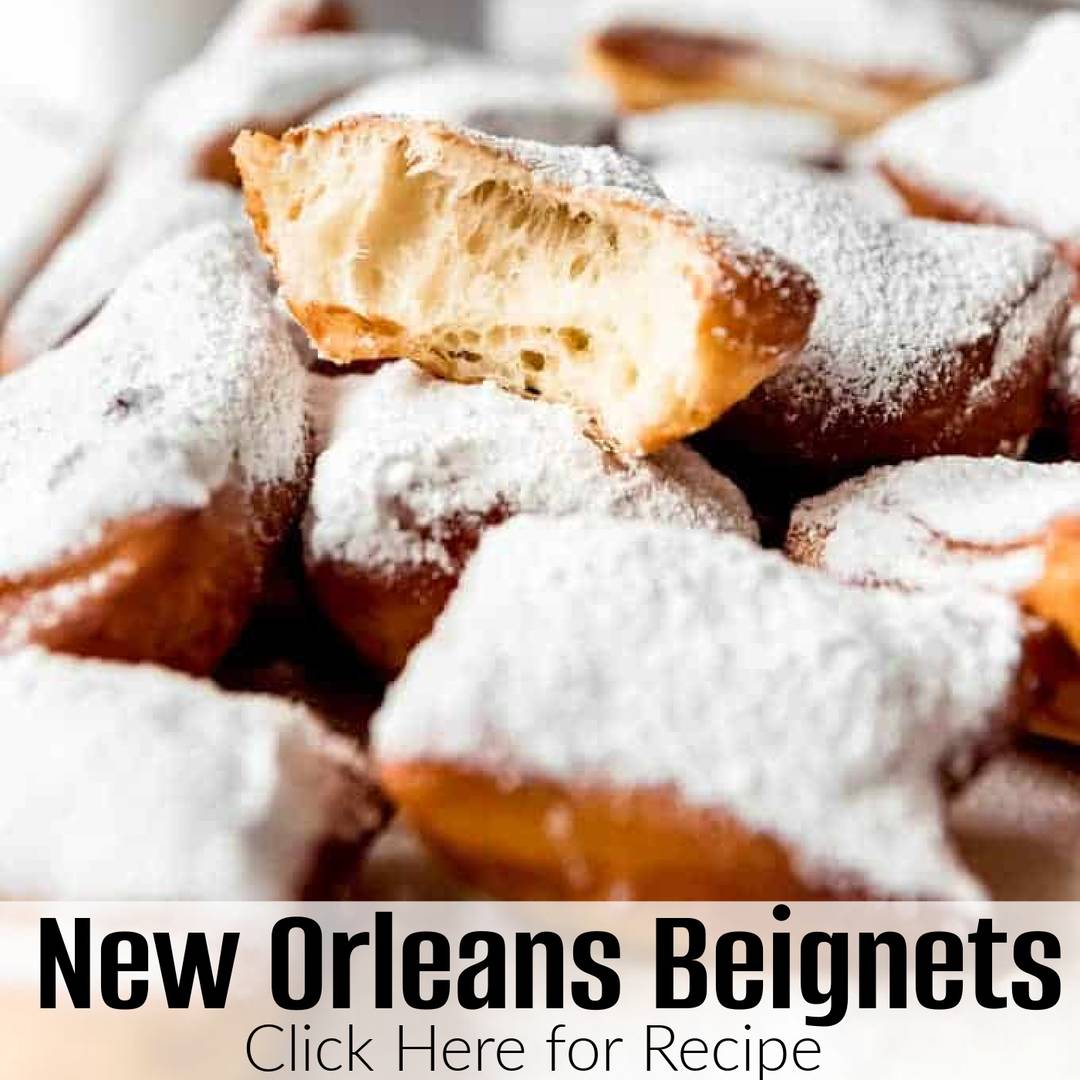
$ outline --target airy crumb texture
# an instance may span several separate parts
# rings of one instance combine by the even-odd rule
[[[1046,531],[1061,518],[1080,517],[1080,464],[1037,464],[998,458],[941,457],[876,470],[796,507],[787,544],[790,555],[800,561],[819,566],[838,579],[853,584],[930,588],[978,586],[1018,595],[1041,579],[1046,559]]]
[[[1034,227],[1051,238],[1072,245],[1080,242],[1080,108],[1080,13],[1060,13],[1041,20],[1023,47],[999,72],[985,82],[947,94],[894,121],[873,140],[870,151],[905,188],[913,187],[938,200],[948,200],[957,216],[1002,220]]]
[[[210,44],[211,49],[223,52],[240,53],[267,39],[291,37],[320,32],[345,32],[357,29],[356,22],[349,0],[242,0],[217,30]]]
[[[28,899],[289,900],[323,887],[326,855],[354,870],[362,849],[381,826],[384,813],[360,755],[345,741],[329,734],[306,708],[269,697],[226,694],[212,685],[154,667],[81,661],[28,650],[0,659],[0,714],[5,750],[0,757],[0,895]]]
[[[189,179],[169,165],[140,166],[120,171],[24,292],[7,321],[0,350],[0,368],[12,369],[63,343],[93,317],[127,274],[157,247],[202,224],[218,221],[241,223],[242,211],[238,195],[226,185]]]
[[[438,374],[459,381],[493,380],[515,393],[570,404],[612,445],[633,453],[653,451],[707,425],[784,362],[804,342],[817,297],[809,278],[774,256],[709,223],[699,223],[667,202],[643,168],[609,149],[562,148],[496,139],[430,122],[363,116],[329,128],[292,131],[282,141],[246,132],[235,146],[250,215],[276,265],[286,301],[325,357],[338,361],[408,356]]]
[[[907,75],[925,74],[961,80],[974,74],[975,52],[947,0],[829,0],[828,4],[799,0],[594,0],[586,20],[596,32],[619,27],[639,27],[671,30],[704,37],[743,41],[799,57],[806,57],[868,73]]]
[[[798,161],[815,164],[831,163],[840,159],[843,146],[839,129],[831,120],[812,111],[729,102],[716,102],[673,106],[623,118],[618,128],[618,144],[622,150],[646,161],[657,162],[730,156]]]
[[[852,466],[959,449],[972,439],[989,449],[1030,434],[1039,421],[1053,343],[1067,306],[1072,276],[1046,242],[1019,230],[947,224],[881,214],[841,182],[806,170],[761,162],[676,163],[659,171],[659,181],[672,198],[697,213],[711,214],[760,239],[813,274],[823,297],[803,356],[758,390],[739,419],[739,436],[758,431],[765,450],[805,462]],[[1025,400],[1022,410],[1010,406],[1017,397]]]
[[[357,114],[399,115],[439,121],[503,137],[534,140],[559,145],[597,145],[611,142],[615,133],[616,121],[612,103],[595,86],[562,73],[509,65],[485,58],[458,58],[392,74],[374,81],[316,114],[311,121],[314,126],[325,126]]]
[[[741,492],[685,446],[670,447],[652,459],[618,459],[583,435],[572,412],[564,406],[521,400],[488,383],[464,386],[438,380],[406,360],[371,374],[318,380],[322,402],[319,441],[324,448],[318,459],[305,531],[309,556],[315,560],[349,564],[392,575],[396,570],[427,565],[456,574],[460,533],[483,530],[491,518],[527,513],[562,515],[583,513],[645,519],[758,537],[753,517]]]
[[[379,765],[448,764],[494,776],[512,801],[517,785],[533,780],[623,795],[671,791],[686,806],[728,814],[786,847],[807,881],[829,888],[845,883],[887,896],[968,897],[981,891],[955,857],[946,837],[939,784],[943,769],[959,777],[1007,711],[1021,658],[1021,627],[1013,604],[992,594],[912,596],[847,588],[734,537],[646,524],[523,517],[487,536],[432,636],[418,648],[375,720],[374,749]]]
[[[123,284],[97,319],[70,343],[5,378],[0,386],[0,505],[7,507],[0,535],[0,579],[16,578],[94,545],[108,525],[154,510],[202,508],[227,481],[250,491],[299,482],[306,468],[304,374],[286,315],[278,309],[266,265],[244,230],[209,224],[156,251]]]
[[[244,126],[258,126],[277,133],[307,117],[314,111],[376,76],[431,60],[435,50],[415,38],[405,35],[323,33],[287,38],[270,38],[250,47],[239,59],[228,50],[207,52],[157,86],[138,110],[125,141],[128,155],[142,154],[159,159],[166,157],[191,160],[197,173],[208,179],[226,179],[220,157],[228,158],[228,145]]]

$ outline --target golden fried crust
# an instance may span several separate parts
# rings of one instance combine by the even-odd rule
[[[234,146],[250,217],[263,248],[274,263],[289,306],[326,358],[340,363],[407,356],[443,377],[466,382],[490,378],[512,392],[566,402],[582,413],[604,442],[631,453],[649,453],[704,427],[790,359],[806,343],[818,294],[807,276],[771,255],[749,256],[673,207],[636,201],[617,189],[572,186],[529,166],[506,149],[435,123],[380,117],[350,118],[329,128],[292,130],[281,140],[246,131]],[[453,281],[439,297],[402,287],[401,266],[384,274],[383,260],[395,255],[409,272],[425,273],[430,257],[465,280],[475,280],[527,222],[540,230],[526,257],[544,282],[532,296],[553,294],[583,303],[582,326],[551,326],[551,312],[533,322],[521,314],[513,273],[490,274],[491,290],[467,314],[445,299],[458,293]],[[657,277],[656,288],[671,290],[671,350],[625,331],[620,305],[641,308],[625,290],[643,287],[638,272]],[[429,228],[432,220],[456,222],[456,246],[445,252],[446,232]],[[568,256],[580,250],[587,272],[575,269]]]
[[[878,162],[878,170],[906,202],[908,210],[915,216],[951,222],[1009,226],[1024,226],[1023,222],[1014,221],[987,203],[975,199],[965,200],[948,196],[917,180],[905,171],[891,166],[884,162]],[[1056,246],[1061,258],[1080,273],[1080,241],[1058,241]],[[1073,298],[1080,300],[1080,278],[1078,278]]]
[[[320,608],[368,664],[386,677],[394,677],[401,671],[414,647],[426,637],[455,589],[458,578],[433,565],[411,568],[398,568],[392,573],[372,571],[338,562],[321,562],[309,568],[308,579]]]
[[[846,136],[863,135],[916,104],[955,85],[949,81],[915,75],[859,73],[808,59],[779,55],[745,40],[638,26],[610,29],[587,40],[584,56],[586,67],[608,84],[623,107],[631,111],[644,111],[690,102],[729,100],[815,110],[830,116]]]
[[[1061,629],[1033,618],[1024,644],[1024,729],[1034,735],[1080,746],[1080,657]]]
[[[157,510],[110,527],[97,545],[55,567],[17,579],[0,579],[0,652],[34,644],[59,652],[120,661],[151,662],[199,675],[209,674],[240,633],[257,598],[269,560],[301,504],[302,484],[267,488],[254,497],[233,485],[221,489],[203,510]]]
[[[1061,319],[1047,319],[1043,330],[1031,338],[1023,356],[1012,367],[1013,375],[992,393],[984,391],[994,372],[996,352],[1009,325],[1008,320],[975,343],[955,351],[955,376],[927,384],[890,417],[869,408],[857,414],[847,409],[838,420],[829,415],[834,402],[825,394],[801,397],[797,411],[787,407],[783,386],[762,385],[699,438],[696,447],[721,468],[769,467],[782,473],[784,483],[796,491],[819,491],[866,468],[940,455],[986,456],[1017,453],[1045,417],[1047,385],[1055,358]],[[1023,302],[1028,302],[1046,279],[1036,282]]]
[[[446,553],[446,563],[426,561],[411,565],[401,563],[388,568],[356,565],[307,557],[307,580],[322,611],[370,666],[383,675],[392,678],[400,673],[413,649],[428,635],[457,587],[460,575],[479,544],[485,529],[504,521],[508,515],[502,507],[494,507],[479,521],[458,515],[439,524],[440,545]]]
[[[382,784],[406,820],[465,881],[486,893],[509,899],[740,900],[811,899],[835,895],[800,880],[783,845],[723,814],[690,808],[665,789],[621,793],[600,789],[578,789],[528,779],[507,786],[488,773],[438,763],[383,764],[379,771]]]
[[[1045,561],[1042,579],[1024,593],[1020,599],[1027,609],[1059,628],[1075,649],[1080,651],[1080,519],[1071,518],[1055,522],[1044,539]]]

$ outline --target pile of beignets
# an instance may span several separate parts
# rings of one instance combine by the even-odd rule
[[[0,237],[0,519],[0,895],[24,898],[274,899],[364,895],[363,859],[394,814],[462,888],[497,897],[667,899],[972,898],[988,891],[953,844],[947,803],[982,765],[1019,738],[1080,743],[1080,13],[1048,15],[1002,42],[987,23],[1005,16],[951,0],[681,0],[667,5],[621,0],[593,10],[582,41],[587,76],[535,70],[417,40],[361,31],[335,0],[248,0],[190,66],[158,85],[113,136],[73,163],[45,156],[37,212]]]

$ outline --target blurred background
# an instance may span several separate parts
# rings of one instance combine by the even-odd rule
[[[0,90],[25,93],[57,104],[89,111],[119,109],[131,103],[149,84],[193,55],[232,6],[232,0],[37,0],[0,0]],[[479,47],[537,60],[570,60],[581,15],[589,0],[349,0],[362,13],[368,29],[408,29],[452,44]],[[1009,16],[1016,10],[1061,7],[1071,0],[959,0],[1000,12],[1000,32],[1008,37],[1014,25]]]

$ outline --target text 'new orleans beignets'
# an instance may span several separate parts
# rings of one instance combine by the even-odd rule
[[[1043,684],[1026,717],[1030,727],[1080,742],[1080,512],[1080,463],[1040,464],[997,458],[940,457],[876,470],[797,506],[785,546],[793,560],[820,568],[844,583],[906,589],[980,589],[1005,594],[1041,621],[1030,628],[1030,675]],[[1054,627],[1061,642],[1046,639],[1045,626]]]
[[[278,309],[265,264],[246,233],[214,224],[188,234],[155,253],[128,278],[96,320],[68,344],[4,379],[0,393],[0,504],[6,509],[0,536],[0,651],[33,642],[61,651],[119,659],[150,660],[196,672],[208,672],[235,638],[260,588],[264,567],[304,498],[308,470],[303,371],[287,318]]]
[[[213,685],[147,665],[124,665],[61,657],[31,648],[0,659],[0,727],[5,748],[0,760],[0,896],[19,899],[250,900],[329,899],[354,873],[365,848],[386,819],[386,809],[367,773],[366,760],[344,739],[331,735],[308,709],[266,696],[226,694]]]
[[[235,146],[250,216],[276,265],[284,296],[326,359],[339,361],[407,356],[440,375],[461,381],[493,380],[516,393],[571,404],[610,444],[632,453],[649,452],[709,424],[801,347],[813,315],[815,289],[805,274],[715,225],[696,221],[667,202],[644,169],[608,149],[561,148],[499,140],[429,122],[361,116],[329,128],[292,131],[282,141],[246,132]]]
[[[769,899],[833,894],[957,898],[980,892],[949,846],[942,814],[941,776],[962,780],[1014,709],[1021,658],[1021,622],[1012,602],[990,594],[912,596],[847,588],[738,538],[650,524],[523,517],[486,536],[431,637],[419,646],[374,721],[373,750],[383,783],[407,820],[465,875],[496,894],[530,897]]]
[[[761,162],[717,162],[674,164],[659,171],[659,180],[672,197],[695,212],[716,215],[762,240],[812,273],[823,295],[803,354],[726,415],[708,436],[736,453],[790,470],[814,482],[879,464],[942,453],[987,454],[1018,451],[1042,421],[1047,383],[1071,287],[1071,275],[1047,243],[1023,231],[938,223],[880,214],[838,181],[804,170]]]
[[[758,529],[740,491],[691,450],[676,445],[649,459],[623,459],[604,451],[581,432],[571,411],[563,406],[522,400],[489,384],[461,385],[436,379],[408,361],[383,366],[377,373],[319,380],[320,446],[305,525],[305,548],[310,577],[322,607],[374,666],[393,673],[402,667],[411,649],[429,632],[484,532],[496,523],[522,513],[607,515],[664,522],[756,537]]]

